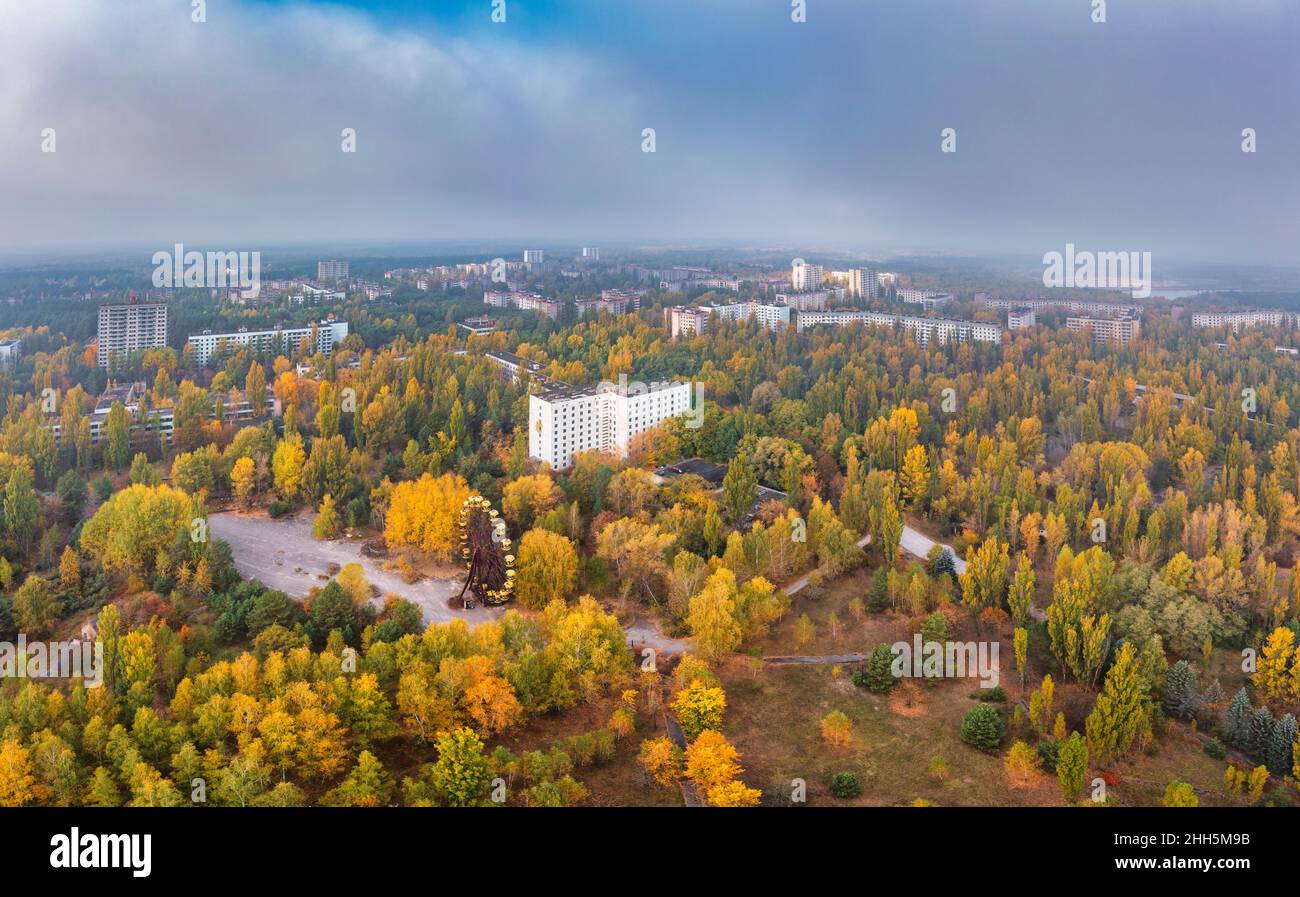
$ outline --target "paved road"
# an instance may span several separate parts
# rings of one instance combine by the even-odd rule
[[[932,547],[938,543],[911,527],[904,525],[900,543],[902,549],[913,555],[924,559]],[[953,556],[955,569],[958,574],[964,573],[966,569],[966,563],[951,546],[944,545]]]
[[[939,543],[904,524],[899,546],[909,553],[924,559],[932,546]],[[800,577],[784,587],[783,591],[788,595],[794,595],[808,585],[811,573]],[[953,556],[955,569],[958,574],[965,573],[967,563],[959,557],[955,549],[948,545],[944,545]],[[865,548],[872,540],[869,534],[857,542],[858,548]]]
[[[448,599],[460,591],[463,581],[460,577],[441,579],[425,579],[411,585],[394,573],[384,570],[381,561],[363,556],[360,542],[343,540],[317,541],[311,533],[311,518],[307,515],[278,520],[228,512],[212,514],[209,519],[212,534],[230,544],[239,573],[298,599],[306,598],[311,588],[323,586],[328,582],[330,564],[341,566],[354,562],[361,563],[367,581],[380,589],[381,596],[372,602],[377,608],[383,605],[383,596],[391,593],[411,601],[421,607],[425,624],[464,618],[473,624],[498,617],[505,612],[503,608],[477,608],[470,610],[448,606]],[[688,649],[687,641],[664,636],[651,620],[639,617],[626,627],[629,644],[634,647],[649,647],[661,653],[681,653]]]
[[[777,665],[808,664],[839,664],[863,662],[869,659],[870,654],[864,653],[849,653],[851,654],[828,655],[786,656],[763,657],[766,663]]]

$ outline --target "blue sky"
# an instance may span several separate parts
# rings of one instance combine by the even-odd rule
[[[1042,253],[1071,242],[1083,248],[1153,250],[1157,259],[1295,263],[1300,234],[1300,3],[1285,0],[1109,0],[1105,24],[1091,22],[1091,0],[808,0],[806,23],[792,23],[789,0],[507,0],[507,23],[491,23],[491,0],[289,3],[266,0],[208,0],[207,23],[192,23],[187,0],[49,0],[41,4],[0,4],[0,189],[14,213],[0,218],[0,242],[11,247],[185,242],[256,248],[259,242],[471,240],[736,244],[861,252]],[[39,133],[49,126],[58,132],[58,152],[41,154]],[[357,153],[341,153],[339,134],[345,126],[357,130]],[[1257,130],[1259,152],[1241,153],[1241,130]],[[940,153],[942,129],[957,130],[957,153]],[[656,129],[657,153],[641,153],[641,131]]]

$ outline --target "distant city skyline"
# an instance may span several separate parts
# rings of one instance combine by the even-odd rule
[[[6,5],[0,35],[0,257],[191,244],[205,249],[256,250],[272,245],[525,244],[542,249],[629,244],[823,248],[847,253],[1033,257],[1066,244],[1153,254],[1157,283],[1162,263],[1295,264],[1300,243],[1299,102],[1300,5],[1282,0],[1109,0],[1106,23],[1092,23],[1087,0],[871,3],[808,0],[806,23],[793,23],[786,0],[507,1],[507,22],[495,25],[489,0],[424,4],[399,0],[326,4],[236,0],[207,3],[207,22],[191,22],[190,4],[158,0],[49,0]],[[1258,152],[1241,152],[1244,128],[1256,129]],[[940,152],[945,128],[956,130],[956,153]],[[344,129],[355,130],[356,153],[343,153]],[[655,153],[643,152],[645,128],[654,128]],[[55,152],[42,152],[45,129],[53,129]]]

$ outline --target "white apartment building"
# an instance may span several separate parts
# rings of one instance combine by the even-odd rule
[[[113,355],[124,358],[132,352],[152,348],[161,348],[167,346],[168,324],[168,308],[165,302],[147,303],[132,302],[124,304],[99,305],[96,351],[97,366],[107,368]]]
[[[21,356],[22,339],[0,339],[0,370],[11,368],[18,360]]]
[[[515,290],[503,291],[489,291],[485,291],[483,300],[486,305],[497,307],[536,311],[552,319],[557,319],[561,309],[561,303],[548,299],[536,293]]]
[[[523,263],[526,265],[540,265],[544,263],[544,250],[525,250],[523,253]]]
[[[711,316],[715,314],[722,320],[745,320],[752,317],[766,328],[774,331],[783,329],[790,324],[791,308],[785,305],[767,305],[752,301],[721,306],[684,307],[680,306],[665,309],[665,318],[674,339],[682,335],[691,336],[707,332]]]
[[[776,293],[775,299],[778,304],[785,305],[798,311],[825,310],[831,293],[826,289],[807,292]]]
[[[799,314],[796,327],[800,333],[816,325],[844,326],[859,322],[867,326],[892,327],[900,326],[909,331],[918,344],[926,346],[932,338],[939,343],[974,341],[1001,344],[1001,328],[999,324],[916,317],[865,311],[846,311],[842,312],[808,312]]]
[[[797,292],[809,291],[821,288],[824,272],[823,266],[810,264],[801,260],[792,265],[792,289]]]
[[[1193,326],[1199,328],[1215,328],[1229,326],[1235,334],[1245,327],[1264,326],[1279,327],[1285,324],[1292,325],[1296,324],[1296,315],[1278,311],[1262,311],[1214,312],[1193,314],[1192,319]]]
[[[563,470],[572,466],[575,455],[586,451],[595,450],[625,456],[632,438],[669,418],[687,413],[690,409],[690,383],[671,381],[661,383],[641,384],[641,388],[631,388],[626,384],[603,383],[595,387],[563,387],[529,395],[529,456],[548,464],[554,469]]]
[[[1135,317],[1122,316],[1110,317],[1069,316],[1066,322],[1067,329],[1073,332],[1090,333],[1093,343],[1114,343],[1125,345],[1140,336],[1140,321]]]
[[[1013,309],[1008,312],[1008,329],[1013,330],[1026,330],[1036,326],[1036,312],[1032,309]]]
[[[484,336],[489,335],[496,330],[497,322],[489,316],[481,316],[479,317],[471,317],[459,323],[459,327],[467,332],[476,336]]]
[[[348,324],[330,317],[308,327],[292,328],[277,327],[271,330],[255,331],[242,330],[232,333],[212,333],[209,329],[187,338],[187,344],[194,346],[196,363],[201,366],[206,364],[221,345],[249,347],[253,352],[266,351],[292,353],[304,339],[314,339],[315,351],[328,356],[332,353],[334,346],[348,336]]]
[[[581,252],[581,258],[596,261],[600,259],[600,249],[597,247],[582,247]]]
[[[1140,305],[1076,299],[1054,298],[1018,299],[994,298],[978,292],[975,297],[976,303],[994,308],[1039,310],[1043,309],[1058,308],[1070,311],[1086,313],[1121,314],[1139,314],[1143,311]]]
[[[934,291],[911,288],[900,288],[895,295],[905,304],[914,304],[921,305],[924,310],[930,310],[944,305],[953,298],[950,294]]]
[[[852,268],[847,272],[846,285],[849,296],[856,298],[872,298],[876,297],[880,281],[876,271],[866,267]]]
[[[291,297],[297,304],[301,304],[305,301],[316,303],[323,301],[328,302],[346,302],[347,295],[345,291],[318,288],[308,284],[302,284],[299,288],[297,293]]]
[[[329,281],[347,279],[349,275],[349,263],[345,260],[324,260],[318,261],[317,272],[317,280],[322,281]]]

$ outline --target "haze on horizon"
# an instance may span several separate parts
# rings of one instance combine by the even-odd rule
[[[789,0],[507,0],[507,23],[493,24],[490,0],[455,0],[437,6],[396,0],[339,4],[207,0],[207,22],[191,22],[190,0],[0,0],[0,253],[132,246],[255,249],[268,245],[526,241],[840,247],[864,252],[1038,255],[1071,242],[1085,249],[1151,250],[1159,260],[1293,265],[1300,240],[1300,127],[1294,113],[1300,98],[1300,5],[1286,0],[1109,0],[1105,24],[1091,22],[1091,0],[913,0],[903,3],[807,0],[807,23],[792,23]],[[1258,153],[1241,152],[1242,128],[1257,130]],[[957,153],[940,152],[942,129],[957,130]],[[343,128],[356,129],[357,152],[340,151]],[[642,129],[656,129],[656,153],[642,153]],[[40,151],[44,128],[56,129],[57,152]]]

